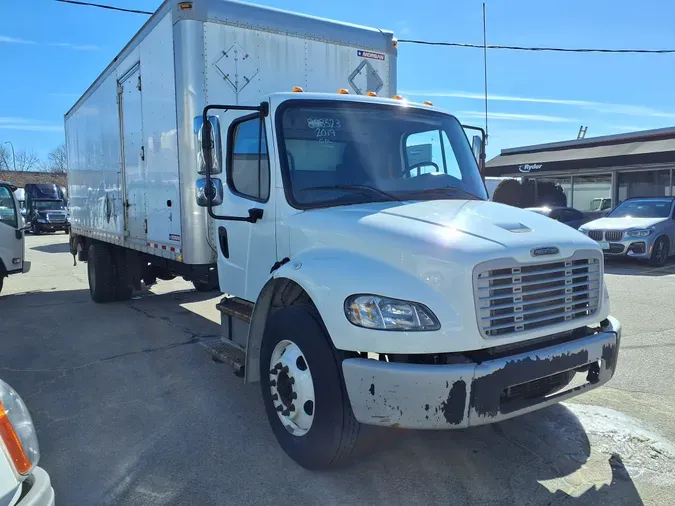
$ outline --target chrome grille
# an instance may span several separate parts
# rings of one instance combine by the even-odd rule
[[[603,231],[601,230],[591,230],[588,232],[588,236],[592,239],[598,241],[603,239]]]
[[[576,255],[571,258],[554,262],[529,265],[522,265],[506,259],[489,262],[479,265],[474,272],[474,291],[477,310],[479,327],[484,338],[499,337],[541,328],[594,314],[598,309],[600,298],[602,277],[600,258]]]
[[[608,241],[618,241],[622,239],[623,237],[623,231],[617,231],[607,230],[609,231],[605,231],[605,239]]]
[[[47,214],[47,220],[52,223],[62,223],[66,221],[66,217],[65,214],[61,213],[55,213],[53,214]]]

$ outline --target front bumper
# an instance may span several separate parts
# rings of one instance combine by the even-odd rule
[[[66,222],[64,223],[54,223],[47,222],[43,223],[39,223],[40,229],[44,231],[65,231],[70,229],[70,224]]]
[[[343,360],[343,371],[349,399],[356,419],[365,424],[417,429],[454,429],[496,422],[533,411],[567,399],[604,384],[613,376],[617,363],[621,331],[620,323],[610,316],[608,324],[595,334],[569,342],[479,363],[443,365],[427,365],[387,362],[358,358]],[[590,368],[584,384],[548,395],[511,399],[506,393],[559,375],[586,367]]]
[[[629,238],[625,237],[619,241],[608,241],[608,249],[603,248],[603,252],[606,256],[617,257],[622,256],[627,257],[644,258],[648,259],[651,255],[652,249],[656,238],[654,233],[650,236],[646,237],[635,237]]]
[[[15,506],[54,506],[55,502],[55,494],[49,476],[46,471],[37,466],[21,485],[27,489]]]

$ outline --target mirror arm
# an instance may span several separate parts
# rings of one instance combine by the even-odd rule
[[[260,115],[261,123],[265,116],[269,114],[269,103],[263,102],[258,106],[222,105],[207,105],[203,110],[203,115],[202,153],[204,157],[206,186],[205,190],[207,199],[207,207],[208,215],[214,219],[230,221],[242,221],[254,223],[263,217],[263,210],[255,208],[249,209],[247,217],[218,215],[214,213],[212,201],[214,196],[212,191],[211,182],[211,172],[213,163],[212,154],[214,147],[211,140],[211,132],[212,128],[208,116],[209,110],[216,109],[226,112],[230,110],[239,111],[257,111]]]

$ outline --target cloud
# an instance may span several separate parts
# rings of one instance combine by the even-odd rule
[[[17,44],[36,44],[36,42],[34,41],[23,39],[15,38],[13,37],[0,35],[0,43]]]
[[[494,120],[517,121],[535,121],[542,122],[569,123],[578,122],[578,120],[564,117],[539,114],[504,113],[496,112],[488,112],[488,119]],[[454,114],[460,117],[476,119],[484,119],[486,113],[478,111],[458,111]]]
[[[78,44],[66,42],[51,42],[46,44],[55,47],[65,48],[80,51],[94,51],[101,50],[99,46],[88,44]],[[12,37],[8,36],[0,35],[0,43],[29,45],[37,45],[38,42],[31,40]]]
[[[47,123],[43,121],[17,117],[0,117],[0,129],[5,130],[37,131],[48,132],[63,132],[63,126],[61,125]]]
[[[51,45],[49,46],[67,48],[80,51],[95,51],[100,50],[100,46],[93,45],[83,44],[85,45],[69,43],[61,42],[53,42],[48,44]]]
[[[675,113],[665,112],[648,107],[625,104],[620,104],[581,100],[516,96],[493,94],[488,94],[489,101],[519,102],[544,104],[573,106],[595,111],[599,113],[624,115],[631,116],[665,118],[675,118]],[[440,97],[484,100],[484,93],[479,93],[449,90],[447,91],[402,91],[401,94],[417,97]]]

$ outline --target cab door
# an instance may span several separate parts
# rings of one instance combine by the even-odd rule
[[[20,209],[17,201],[10,186],[6,184],[0,184],[0,277],[4,273],[9,274],[22,272],[24,267],[24,243],[23,220],[20,214]]]
[[[265,124],[258,113],[234,119],[228,130],[226,149],[226,168],[223,203],[213,209],[216,214],[242,217],[253,216],[250,221],[238,220],[216,219],[218,243],[218,271],[220,287],[227,293],[254,302],[270,275],[270,270],[276,261],[275,224],[271,173]]]

